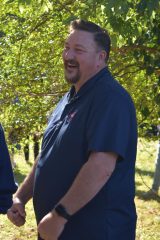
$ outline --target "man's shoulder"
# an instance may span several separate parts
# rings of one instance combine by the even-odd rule
[[[107,98],[105,99],[109,100],[126,101],[131,103],[133,102],[129,92],[110,74],[109,75],[105,74],[101,79],[100,78],[96,85],[94,89],[94,96],[97,96],[99,100],[100,99],[103,98],[101,99]]]

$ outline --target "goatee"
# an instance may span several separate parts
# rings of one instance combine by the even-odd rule
[[[64,62],[64,67],[65,73],[64,71],[65,78],[68,83],[73,84],[77,83],[79,80],[81,75],[79,69],[79,65],[76,61],[72,60],[69,60],[67,61]],[[75,72],[75,74],[72,73]]]

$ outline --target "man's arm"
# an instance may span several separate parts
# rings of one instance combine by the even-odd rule
[[[106,183],[112,174],[115,168],[116,162],[118,155],[112,152],[108,153],[102,152],[93,152],[90,156],[88,161],[84,164],[68,192],[65,195],[59,202],[65,207],[68,213],[72,215],[85,206],[89,201],[95,197],[95,196],[102,188]],[[45,216],[41,221],[38,227],[38,231],[43,239],[52,240],[56,240],[63,230],[65,224],[67,220],[60,216],[54,210]]]
[[[7,214],[8,217],[11,222],[17,226],[22,226],[25,222],[26,213],[25,212],[25,204],[32,198],[33,194],[33,188],[35,172],[36,167],[37,163],[38,160],[36,160],[29,175],[27,176],[15,194],[13,199],[13,203],[10,209],[8,209]]]
[[[61,199],[60,203],[61,203],[65,206],[67,210],[71,215],[75,213],[89,202],[101,189],[106,183],[112,174],[114,170],[117,158],[117,154],[100,152],[99,153],[94,152],[90,156],[88,161],[82,168],[74,182],[72,186],[65,196]]]

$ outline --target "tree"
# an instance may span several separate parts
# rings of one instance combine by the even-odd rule
[[[0,4],[0,64],[1,68],[0,77],[0,119],[5,126],[8,132],[13,128],[22,128],[21,134],[21,140],[37,131],[42,132],[48,116],[61,96],[66,92],[69,87],[64,81],[61,54],[63,47],[63,43],[67,33],[67,26],[71,19],[82,18],[91,20],[107,28],[111,36],[112,44],[112,50],[110,58],[109,66],[115,76],[128,90],[132,96],[136,105],[140,134],[151,124],[157,124],[160,117],[160,29],[160,0],[154,0],[91,0],[85,1],[61,0],[2,0]]]

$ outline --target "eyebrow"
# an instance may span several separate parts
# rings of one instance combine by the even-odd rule
[[[86,49],[83,45],[79,44],[74,45],[79,48]]]
[[[75,47],[82,48],[83,50],[87,50],[86,49],[83,45],[79,44],[75,44]],[[66,41],[65,40],[64,45],[68,45],[70,44]]]

